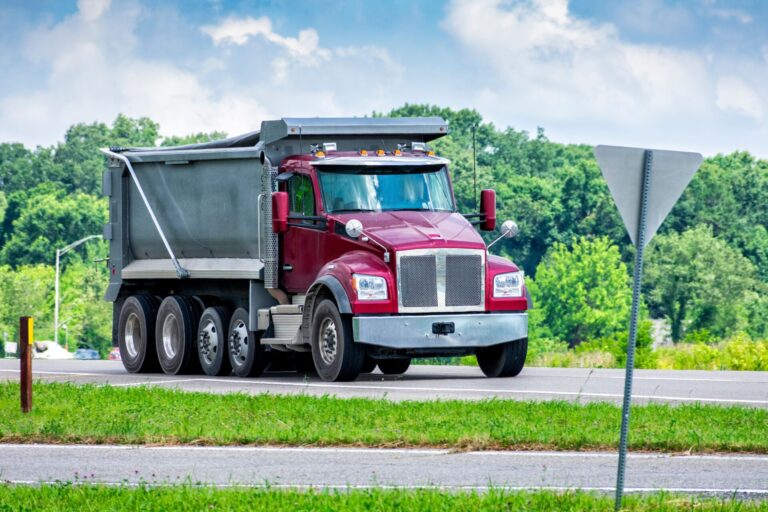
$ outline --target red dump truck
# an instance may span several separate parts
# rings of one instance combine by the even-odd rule
[[[476,229],[496,229],[495,192],[482,190],[479,212],[458,213],[447,160],[434,154],[428,143],[449,133],[447,123],[441,118],[287,118],[263,122],[259,131],[215,142],[168,148],[104,148],[109,163],[104,175],[104,193],[109,197],[110,217],[103,234],[110,243],[110,280],[105,299],[114,303],[113,337],[127,371],[255,376],[268,369],[292,364],[301,371],[315,370],[324,381],[346,381],[377,368],[385,374],[405,373],[412,358],[475,355],[487,377],[515,376],[522,370],[526,358],[528,297],[522,271],[512,262],[491,254]],[[514,236],[518,228],[510,221],[504,223],[499,238]]]

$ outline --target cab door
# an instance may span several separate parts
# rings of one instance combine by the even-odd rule
[[[309,175],[297,172],[282,184],[289,197],[289,229],[283,236],[283,246],[281,266],[281,282],[289,293],[304,293],[314,281],[315,277],[322,266],[320,247],[325,233],[327,224],[323,220],[318,220],[317,213],[316,196],[312,179]]]

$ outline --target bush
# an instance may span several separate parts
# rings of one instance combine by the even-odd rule
[[[631,296],[628,273],[617,246],[613,245],[604,237],[592,240],[582,237],[575,241],[570,249],[563,244],[556,243],[543,261],[537,268],[535,280],[529,280],[528,284],[536,305],[531,314],[532,326],[532,338],[537,337],[539,327],[546,326],[551,337],[567,341],[572,347],[586,340],[615,335],[625,329],[630,310]]]
[[[768,340],[760,341],[752,341],[745,335],[738,335],[730,339],[715,345],[682,343],[672,347],[660,347],[656,352],[658,360],[656,367],[660,369],[695,370],[733,370],[764,371],[768,370]]]

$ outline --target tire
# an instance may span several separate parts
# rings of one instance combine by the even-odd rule
[[[386,375],[397,375],[405,373],[411,364],[411,358],[404,358],[402,359],[386,359],[378,361],[379,370]]]
[[[199,360],[196,347],[196,338],[199,316],[195,315],[195,311],[192,304],[188,298],[183,296],[169,296],[163,300],[158,311],[155,333],[158,360],[164,373],[174,375],[189,373],[193,373],[199,369]]]
[[[528,339],[523,339],[480,349],[477,352],[477,360],[481,369],[486,376],[491,378],[502,377],[513,377],[518,375],[523,369],[527,353]]]
[[[366,355],[364,361],[363,365],[361,369],[361,373],[368,374],[374,372],[377,366],[377,361],[374,359]]]
[[[358,377],[362,369],[365,357],[365,348],[353,342],[352,333],[352,323],[350,317],[341,315],[335,303],[331,300],[326,299],[319,303],[314,312],[312,324],[311,339],[313,360],[319,376],[326,381],[352,381]]]
[[[228,354],[228,333],[230,318],[230,312],[225,307],[209,307],[202,312],[197,333],[197,350],[201,367],[205,374],[211,376],[225,376],[230,374],[232,369]]]
[[[122,362],[126,370],[131,373],[145,373],[158,371],[159,367],[155,343],[155,324],[158,307],[156,302],[152,296],[137,295],[128,297],[123,303],[120,311],[117,330],[117,338]]]
[[[260,336],[256,333],[248,330],[249,314],[244,308],[237,308],[230,319],[228,330],[228,353],[233,372],[239,377],[255,377],[261,375],[269,364],[269,355],[260,343]]]

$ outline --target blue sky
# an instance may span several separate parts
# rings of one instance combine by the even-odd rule
[[[534,131],[540,125],[553,141],[696,150],[708,155],[744,149],[768,158],[768,1],[687,0],[488,0],[420,1],[218,0],[212,1],[88,0],[5,0],[0,8],[0,140],[47,145],[61,139],[66,128],[76,122],[111,121],[119,112],[156,119],[165,135],[220,129],[231,134],[256,129],[262,119],[293,115],[310,116],[363,115],[415,102],[474,108],[498,126]]]

